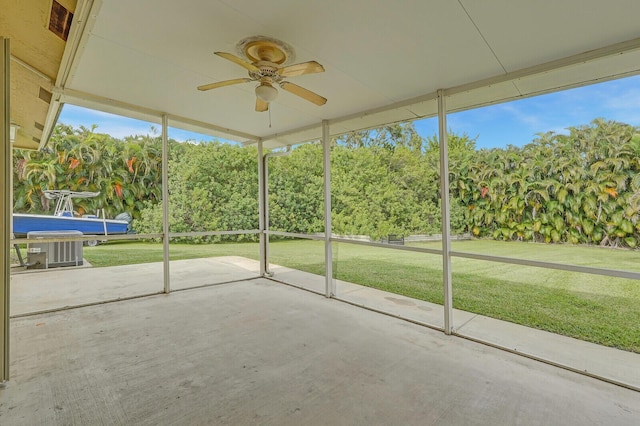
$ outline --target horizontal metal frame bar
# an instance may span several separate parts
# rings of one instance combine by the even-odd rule
[[[33,316],[58,312],[81,308],[101,305],[111,303],[137,299],[160,295],[164,295],[164,292],[160,290],[161,291],[149,293],[144,293],[137,295],[130,296],[113,299],[108,299],[103,301],[91,302],[82,304],[74,305],[68,305],[58,308],[47,309],[43,310],[23,313],[19,314],[11,315],[9,319],[14,319]]]
[[[415,324],[421,326],[438,331],[444,332],[444,328],[428,323],[410,318],[405,316],[389,312],[385,310],[371,307],[367,305],[348,300],[343,297],[337,296],[333,296],[332,299],[354,306],[374,312],[395,318]]]
[[[640,272],[625,271],[541,261],[521,259],[456,251],[450,251],[452,257],[463,258],[485,261],[558,270],[627,279],[640,280]],[[164,238],[162,233],[147,234],[105,235],[29,239],[25,238],[10,239],[10,244],[48,243],[55,242],[91,241],[95,240],[108,241],[150,239]],[[442,250],[408,246],[393,245],[389,244],[354,240],[335,237],[331,237],[332,242],[368,246],[396,250],[442,255]],[[233,231],[186,232],[182,233],[170,233],[169,238],[225,235],[258,234],[260,230],[239,230]],[[324,235],[318,235],[285,232],[279,231],[266,231],[264,234],[320,241],[324,240]]]
[[[318,240],[323,241],[325,237],[324,238],[324,234],[319,235],[296,233],[277,231],[267,230],[265,232],[266,235],[274,235],[278,236],[291,237],[303,239],[314,240]]]
[[[233,230],[229,231],[210,231],[188,232],[176,232],[178,233],[170,232],[169,234],[169,238],[188,237],[210,236],[225,235],[255,234],[259,234],[259,230]]]
[[[11,244],[47,243],[56,242],[91,241],[97,240],[104,241],[130,240],[163,238],[163,233],[153,233],[151,234],[135,234],[113,235],[86,235],[74,237],[36,238],[38,239],[21,238],[11,239]]]
[[[88,93],[77,90],[57,87],[53,87],[53,94],[63,97],[62,101],[66,103],[76,103],[82,106],[84,102],[88,102],[115,108],[136,113],[155,118],[158,125],[162,116],[166,114],[169,120],[174,122],[181,123],[224,134],[244,140],[258,141],[259,137],[251,134],[195,120],[157,110]]]
[[[149,239],[163,238],[163,233],[151,233],[149,234],[136,234],[114,235],[86,235],[74,237],[39,238],[38,239],[18,238],[10,240],[12,244],[45,243],[67,241],[91,241],[95,240],[106,241]],[[195,232],[169,233],[169,238],[206,236],[227,235],[250,234],[258,234],[259,230],[237,230],[233,231],[211,231]]]
[[[103,301],[91,302],[83,304],[73,305],[68,305],[63,307],[37,311],[29,312],[13,315],[9,318],[14,319],[39,315],[87,307],[95,306],[117,302],[132,300],[154,296],[165,295],[166,293],[161,290],[161,291],[130,296],[113,299],[108,299]],[[232,284],[241,282],[254,280],[261,277],[257,276],[256,277],[206,284],[172,290],[172,292],[178,292],[217,286],[221,285]]]
[[[583,266],[531,260],[511,258],[499,256],[486,255],[463,252],[451,251],[450,254],[454,257],[464,258],[494,262],[551,269],[605,276],[640,280],[640,272],[613,270],[601,268]]]
[[[317,295],[324,296],[324,292],[318,291],[311,288],[305,287],[301,285],[295,284],[288,282],[283,281],[276,278],[270,277],[259,277],[262,278],[267,279],[271,281],[301,290],[303,290]]]
[[[628,279],[640,280],[640,272],[615,270],[600,268],[540,261],[513,258],[454,251],[449,251],[452,257],[466,258],[470,259],[501,263],[511,264],[574,272]],[[409,246],[392,245],[384,243],[378,243],[346,239],[342,238],[331,238],[332,242],[369,246],[396,250],[400,250],[433,254],[442,255],[442,250],[424,248]],[[455,273],[455,267],[451,270]]]
[[[521,356],[559,368],[596,379],[618,386],[626,388],[640,393],[640,387],[635,386],[630,384],[592,373],[586,370],[575,368],[565,364],[553,361],[543,357],[538,356],[506,346],[494,343],[478,338],[473,337],[465,334],[457,332],[454,330],[452,334],[457,337],[497,349]]]
[[[535,90],[527,93],[509,97],[482,101],[454,108],[449,108],[446,113],[454,113],[476,109],[493,105],[496,105],[517,100],[529,98],[547,94],[556,93],[572,89],[589,86],[595,84],[638,75],[640,70],[636,70],[614,74],[604,77],[598,77],[567,84],[548,89]],[[429,118],[425,116],[420,118]]]
[[[437,92],[433,92],[427,94],[375,108],[370,109],[334,119],[327,120],[330,127],[334,127],[350,120],[362,118],[372,115],[398,109],[405,108],[413,117],[402,121],[411,121],[425,117],[417,114],[409,109],[412,105],[437,99]],[[299,128],[272,134],[261,139],[264,141],[278,140],[276,139],[293,135],[306,131],[320,129],[322,124],[313,124]],[[380,126],[362,128],[358,130],[374,129]],[[341,133],[331,133],[331,136],[335,136]],[[309,142],[311,140],[304,140],[299,143]]]
[[[449,96],[497,84],[520,79],[604,58],[610,56],[622,54],[636,50],[640,48],[640,37],[559,59],[513,71],[472,82],[444,89],[444,95]],[[404,108],[414,116],[413,120],[432,116],[419,116],[411,110],[412,105],[437,99],[437,91],[394,103],[329,120],[330,126],[337,126],[344,122],[354,119],[362,118],[371,115]],[[273,134],[262,138],[265,142],[307,131],[321,128],[319,124],[314,124],[283,132]],[[499,101],[503,102],[562,90],[567,88],[563,87],[557,89],[516,96]],[[592,81],[588,80],[581,83],[573,84],[569,87],[576,87],[587,84]],[[446,112],[453,112],[467,108],[452,110]],[[308,139],[300,142],[308,142]],[[625,73],[631,75],[635,73]]]
[[[381,243],[362,241],[340,238],[336,238],[332,237],[331,242],[343,243],[376,247],[395,250],[400,250],[440,255],[443,253],[441,249],[433,249],[410,246],[394,245],[393,244]]]
[[[640,392],[640,388],[636,386],[583,370],[579,369],[538,356],[502,345],[494,343],[465,334],[454,330],[451,335],[457,337],[517,355],[521,356],[559,368],[586,376],[635,391]],[[360,308],[401,320],[437,331],[444,332],[444,328],[428,323],[369,306],[361,303],[355,302],[339,296],[333,296],[332,299],[344,303]],[[318,291],[272,278],[266,278],[272,281],[319,295],[324,296],[324,294]]]
[[[172,288],[171,293],[200,289],[211,287],[219,286],[223,285],[232,284],[255,280],[261,278],[256,272],[256,276],[248,278],[230,280],[226,281],[197,285],[183,288],[173,289]]]
[[[617,43],[577,54],[567,57],[505,73],[500,75],[465,84],[450,88],[444,90],[446,96],[493,85],[549,72],[567,67],[629,52],[636,50],[640,48],[640,38],[635,38],[627,41]]]

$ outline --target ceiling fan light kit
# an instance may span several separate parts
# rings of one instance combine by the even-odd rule
[[[262,83],[256,87],[255,92],[256,96],[260,99],[266,102],[271,102],[277,98],[278,92],[274,87],[266,83]]]
[[[248,60],[226,52],[215,52],[215,54],[248,70],[249,78],[240,78],[202,85],[196,88],[201,91],[205,91],[221,87],[253,81],[261,83],[255,88],[256,100],[255,110],[259,112],[267,111],[270,102],[275,101],[279,91],[272,85],[277,84],[283,89],[319,106],[324,105],[327,99],[309,90],[285,80],[287,78],[308,74],[325,72],[323,66],[316,61],[312,61],[291,65],[285,65],[293,60],[295,56],[292,47],[281,41],[268,37],[256,36],[243,39],[236,45],[238,52]]]

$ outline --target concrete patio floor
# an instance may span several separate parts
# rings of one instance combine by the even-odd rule
[[[377,365],[389,365],[409,373],[405,377],[397,377],[396,387],[406,380],[407,386],[417,389],[424,385],[430,388],[432,377],[427,374],[412,377],[420,369],[415,365],[401,367],[407,355],[395,353],[387,359],[369,351],[380,351],[377,343],[371,349],[350,347],[348,339],[344,336],[340,341],[329,337],[334,332],[350,336],[362,327],[367,329],[369,318],[389,322],[388,345],[396,345],[396,339],[406,339],[396,334],[394,327],[402,323],[419,335],[438,342],[435,346],[449,354],[435,360],[443,364],[451,356],[449,370],[484,369],[483,363],[509,362],[524,367],[533,381],[525,386],[515,377],[504,377],[499,368],[484,373],[498,376],[501,382],[514,380],[548,405],[541,383],[546,383],[548,375],[566,378],[572,384],[564,384],[573,390],[565,395],[582,395],[582,392],[602,393],[603,402],[593,406],[595,412],[609,413],[589,423],[626,424],[626,413],[639,414],[640,393],[264,279],[257,279],[259,262],[237,256],[171,261],[171,282],[173,291],[191,289],[164,295],[91,306],[54,313],[28,314],[32,312],[96,303],[162,292],[162,263],[101,268],[61,268],[12,275],[11,291],[12,379],[5,390],[0,390],[0,424],[14,424],[4,422],[3,417],[14,419],[15,412],[26,402],[20,399],[41,392],[41,387],[51,394],[39,397],[27,405],[45,417],[34,417],[28,424],[93,424],[84,422],[90,414],[83,414],[76,418],[74,413],[90,410],[69,400],[71,397],[60,389],[70,385],[70,389],[79,386],[90,394],[88,404],[109,406],[113,399],[137,398],[140,388],[129,394],[128,386],[118,384],[115,393],[100,397],[103,378],[109,386],[116,386],[110,374],[116,374],[124,381],[148,382],[149,389],[155,389],[161,395],[172,390],[151,377],[130,378],[129,375],[154,375],[146,370],[144,357],[151,357],[150,364],[183,372],[182,358],[193,350],[206,357],[221,347],[226,348],[216,355],[222,363],[204,366],[187,357],[191,366],[201,365],[202,373],[189,369],[186,378],[200,374],[219,381],[217,369],[231,358],[241,356],[234,346],[243,347],[234,336],[233,327],[221,331],[221,327],[240,324],[245,319],[258,327],[253,332],[249,328],[240,331],[247,339],[263,341],[266,347],[279,351],[291,344],[289,350],[296,353],[309,345],[318,349],[317,342],[308,342],[317,333],[330,341],[333,350],[312,355],[303,350],[302,358],[309,356],[308,363],[322,371],[322,365],[332,366],[345,360],[330,357],[348,351],[349,363],[355,363],[357,358],[373,356]],[[465,312],[454,310],[454,326],[457,333],[640,389],[640,355],[609,348]],[[362,305],[416,322],[442,327],[443,307],[366,287],[336,280],[338,298],[356,305]],[[273,265],[274,279],[315,292],[324,293],[324,277]],[[250,421],[242,411],[242,399],[225,400],[241,417],[186,417],[187,423],[181,423],[176,416],[187,415],[179,408],[162,424],[242,423]],[[550,419],[577,424],[582,417],[565,416],[560,405],[549,411],[545,407],[541,416],[504,418],[504,424],[547,424]],[[363,423],[379,403],[368,390],[353,412],[343,411],[344,419],[330,417],[333,423]],[[104,424],[157,423],[158,419],[144,410],[153,410],[152,406],[138,410],[128,407]],[[471,412],[438,414],[455,423],[496,424],[482,414],[475,420]],[[412,360],[428,367],[432,362],[432,345],[412,336],[410,342],[418,347],[411,347],[422,354]],[[141,365],[117,371],[120,364],[137,363],[141,353],[134,347],[139,335],[131,336],[127,329],[138,329],[138,333],[148,333]],[[430,416],[420,402],[410,395],[398,396],[407,411]],[[297,417],[283,416],[283,411],[273,412],[257,423],[298,423]],[[268,377],[270,374],[287,375],[285,367],[270,359],[259,370]],[[382,393],[391,391],[381,384],[388,380],[386,371],[365,371]],[[450,352],[462,348],[489,358],[475,363]],[[301,341],[280,341],[279,326],[288,332],[299,327]],[[319,310],[286,319],[291,309],[297,312],[299,300]],[[454,385],[451,395],[444,375],[440,384],[455,408],[462,402],[453,396],[459,390]],[[617,394],[635,403],[605,408],[607,399]],[[511,411],[506,408],[509,392],[505,390],[500,401],[506,406],[493,413],[500,424],[500,413]],[[98,366],[92,361],[100,350],[113,355],[113,362],[102,358]],[[120,348],[103,347],[99,336],[110,330],[111,339],[104,342],[107,346],[115,342]],[[419,420],[420,416],[397,417],[404,423],[429,424]],[[332,395],[312,396],[341,405],[345,396],[335,399]],[[51,405],[56,399],[67,403],[72,414]],[[223,312],[235,305],[239,323]],[[210,397],[224,393],[221,388],[206,386]],[[225,408],[214,404],[210,410],[202,408],[210,416]],[[287,377],[287,383],[301,387],[297,381],[304,378]],[[172,343],[174,339],[189,338],[189,345]],[[317,330],[315,322],[326,322],[327,329]],[[271,305],[274,295],[281,295],[284,299]],[[525,404],[525,398],[512,400],[513,405]],[[238,281],[212,287],[197,288],[217,283]],[[398,424],[392,417],[380,423]],[[259,356],[260,350],[251,346],[253,356]],[[136,311],[142,309],[148,312],[148,318]],[[267,389],[268,383],[260,383],[260,389]],[[270,404],[276,404],[279,399],[276,394]],[[322,312],[325,306],[333,306],[328,312]],[[354,325],[354,331],[340,329]],[[196,410],[189,402],[187,411]],[[162,321],[147,321],[162,316]],[[58,324],[53,331],[47,325]],[[136,353],[135,360],[126,354]],[[319,417],[317,423],[328,423]],[[276,328],[262,326],[273,323]],[[377,325],[381,333],[385,326]],[[381,356],[392,349],[384,349]],[[292,394],[287,397],[297,402]],[[233,301],[234,294],[241,299]]]
[[[45,270],[25,270],[17,267],[18,272],[11,275],[11,316],[18,316],[28,313],[101,302],[163,292],[163,262],[97,268],[85,267],[52,268]],[[254,278],[259,276],[259,263],[250,259],[234,256],[172,261],[170,269],[171,290],[178,290],[212,284]]]
[[[11,294],[11,313],[13,317],[31,313],[160,293],[163,289],[162,276],[162,262],[102,268],[57,268],[19,273],[12,275]],[[455,333],[589,374],[604,377],[614,382],[640,389],[640,355],[514,324],[459,310],[454,310],[453,321]],[[434,327],[443,328],[443,307],[438,305],[339,280],[335,280],[337,295],[340,300],[387,313]],[[171,291],[221,283],[256,278],[259,274],[259,262],[236,256],[219,257],[174,261],[170,263]],[[271,264],[270,271],[274,273],[274,279],[324,295],[325,277]]]
[[[635,425],[640,417],[640,393],[420,326],[260,278],[246,281],[12,319],[12,379],[0,392],[0,424],[120,425],[271,424],[352,424],[492,424]]]

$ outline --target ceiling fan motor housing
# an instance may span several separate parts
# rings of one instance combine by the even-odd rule
[[[279,92],[273,85],[277,85],[282,89],[319,106],[325,105],[327,99],[309,90],[285,80],[288,78],[308,74],[324,72],[324,67],[316,61],[309,61],[292,65],[284,65],[288,62],[293,60],[294,54],[293,49],[285,43],[278,40],[260,36],[242,39],[236,47],[241,56],[239,57],[230,53],[219,51],[213,53],[244,68],[248,71],[249,77],[232,79],[198,86],[198,90],[204,91],[237,84],[254,81],[258,82],[255,92],[256,98],[256,112],[263,112],[269,110],[269,104],[277,98]],[[247,57],[248,61],[241,57]]]
[[[278,69],[277,64],[266,61],[260,61],[253,64],[259,68],[259,72],[249,71],[249,75],[253,78],[262,82],[265,82],[264,79],[268,79],[267,83],[268,82],[273,82],[278,83],[282,80],[282,76],[278,73]]]

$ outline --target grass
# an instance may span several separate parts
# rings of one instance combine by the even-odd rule
[[[155,243],[120,241],[114,241],[94,247],[83,247],[83,257],[95,267],[101,267],[156,262],[163,262],[163,243]],[[228,256],[240,256],[259,260],[259,248],[257,243],[240,243],[200,244],[189,244],[171,243],[169,252],[170,260],[194,259],[207,257]]]
[[[452,262],[454,307],[460,309],[629,351],[640,353],[640,281],[460,258],[454,258]],[[348,244],[334,244],[334,270],[335,278],[439,304],[443,304],[442,275],[442,261],[441,256]],[[454,243],[453,250],[494,255],[634,271],[640,271],[640,253],[635,251],[606,249],[565,245],[552,245],[474,240]],[[97,247],[84,249],[84,257],[95,266],[101,266],[162,261],[162,244],[136,242],[113,242]],[[316,274],[324,274],[324,253],[323,242],[302,240],[277,242],[270,245],[270,262]],[[231,255],[258,259],[258,245],[253,243],[206,245],[170,244],[170,256],[172,260]],[[421,246],[439,248],[439,243],[426,243]]]

